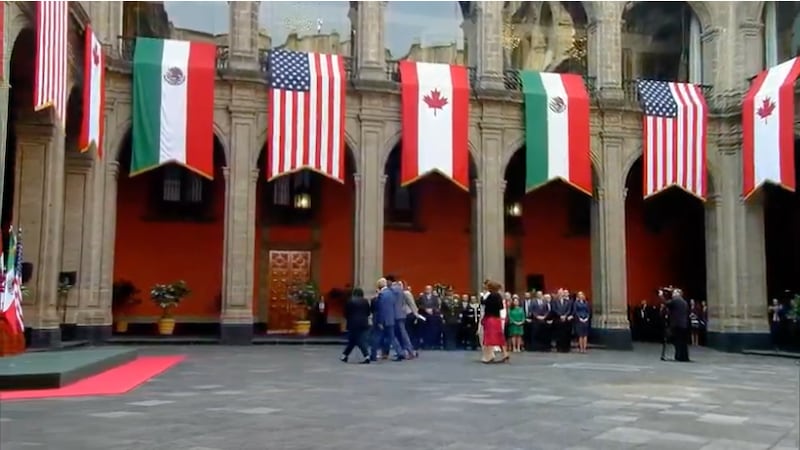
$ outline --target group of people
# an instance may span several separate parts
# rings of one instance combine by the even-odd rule
[[[578,352],[584,353],[587,349],[591,315],[590,305],[582,291],[572,295],[567,289],[560,289],[552,294],[546,294],[540,291],[525,293],[521,296],[507,292],[502,292],[499,284],[486,279],[482,293],[476,295],[458,294],[450,290],[443,292],[428,285],[416,299],[407,283],[388,276],[377,280],[377,295],[372,299],[365,299],[363,290],[354,288],[352,297],[345,303],[345,315],[348,333],[348,342],[340,359],[346,363],[353,349],[358,346],[363,356],[361,363],[367,364],[381,358],[388,359],[392,352],[394,361],[418,358],[418,349],[484,349],[484,363],[494,361],[494,352],[499,351],[503,354],[502,362],[510,361],[509,353],[528,350],[569,352],[571,348],[573,334],[577,339]]]
[[[661,342],[665,337],[666,331],[669,327],[665,303],[661,299],[657,305],[652,305],[646,300],[642,300],[639,306],[628,309],[628,316],[633,339],[637,341],[652,342]],[[708,307],[706,301],[697,302],[693,299],[688,300],[689,315],[690,345],[695,346],[704,345],[708,324]]]

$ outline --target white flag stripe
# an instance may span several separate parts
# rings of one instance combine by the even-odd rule
[[[756,116],[754,123],[754,138],[755,146],[754,173],[755,187],[767,181],[783,182],[781,175],[780,129],[781,117],[780,97],[779,91],[797,61],[792,59],[770,69],[754,99],[757,111],[765,100],[774,102],[774,108],[771,115],[765,119]]]
[[[39,110],[49,106],[53,107],[57,123],[64,127],[66,118],[67,88],[67,63],[68,41],[67,29],[68,23],[68,1],[39,1],[37,5],[36,44],[36,83],[34,97],[34,109]]]
[[[187,114],[175,114],[175,111],[187,111],[188,95],[187,89],[188,81],[173,85],[162,79],[161,88],[160,129],[160,137],[159,162],[164,163],[170,161],[175,161],[181,163],[187,163],[186,154]],[[177,67],[186,76],[189,72],[188,66],[191,43],[187,41],[165,40],[163,45],[162,60],[162,73],[169,69]]]
[[[452,133],[453,111],[452,105],[453,95],[452,76],[450,66],[445,64],[421,63],[416,63],[418,85],[419,84],[417,144],[418,173],[422,175],[431,171],[439,171],[451,179],[453,175],[453,152],[447,150],[453,148],[453,137]],[[450,102],[446,107],[436,109],[428,106],[425,98],[434,92],[439,92],[440,96]],[[442,123],[449,123],[451,126],[443,126]]]
[[[559,177],[569,181],[569,115],[564,111],[554,112],[549,106],[547,110],[548,144],[548,179]],[[546,93],[548,106],[557,97],[566,102],[569,97],[560,74],[550,73],[541,73],[540,78]]]
[[[329,153],[332,161],[331,167],[338,168],[341,162],[342,138],[341,130],[344,130],[344,122],[345,118],[341,115],[339,107],[345,99],[341,98],[345,91],[338,89],[332,89],[333,98],[334,112],[332,119],[333,123],[330,128],[331,132],[330,149]],[[340,72],[339,55],[331,55],[332,86],[339,86],[344,78],[344,74]]]

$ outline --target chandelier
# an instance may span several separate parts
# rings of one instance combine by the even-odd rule
[[[521,43],[521,39],[518,34],[516,28],[515,24],[508,19],[503,19],[502,40],[502,44],[505,49],[509,50],[513,50],[517,48]]]

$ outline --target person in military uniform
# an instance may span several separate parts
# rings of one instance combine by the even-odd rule
[[[443,332],[443,342],[445,350],[455,350],[458,345],[458,341],[460,326],[460,321],[462,309],[461,298],[457,293],[448,293],[447,296],[441,304],[442,308],[442,314],[444,323]]]
[[[462,298],[462,303],[463,307],[461,312],[460,323],[460,344],[461,348],[466,349],[476,350],[480,348],[478,336],[478,326],[480,322],[480,304],[477,296],[474,295],[470,297],[468,302],[464,303]]]

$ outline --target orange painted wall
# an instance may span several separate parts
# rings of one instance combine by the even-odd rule
[[[114,270],[114,280],[126,279],[132,282],[140,291],[141,303],[128,308],[122,314],[129,316],[150,316],[159,315],[161,311],[149,298],[148,292],[154,284],[172,282],[183,278],[192,292],[175,310],[174,315],[183,316],[218,318],[220,309],[219,301],[221,292],[224,220],[224,180],[221,171],[217,167],[213,190],[213,222],[207,223],[181,222],[167,222],[147,220],[148,213],[148,200],[153,182],[159,182],[157,174],[153,172],[130,178],[124,173],[119,177]]]
[[[353,264],[355,195],[352,177],[347,177],[346,184],[341,184],[325,178],[320,190],[322,197],[318,200],[317,223],[319,230],[319,240],[318,261],[313,264],[318,264],[320,271],[316,280],[323,295],[334,288],[342,288],[353,283]],[[313,244],[313,226],[281,226],[271,225],[268,230],[268,238],[274,249],[279,249],[282,243],[287,244],[287,248],[299,244]],[[259,207],[256,243],[256,255],[260,255],[261,251],[262,234],[264,230],[263,217],[270,212],[263,210],[269,207],[262,195],[263,189],[258,189],[258,202]],[[341,313],[343,305],[329,304],[328,317],[338,317]],[[260,289],[256,285],[254,295],[253,310],[256,315],[259,310],[258,303],[267,301],[259,298]],[[257,256],[255,266],[256,280],[260,280],[259,271],[268,271],[268,267],[261,263],[261,258]]]
[[[415,292],[421,291],[425,284],[442,283],[452,285],[457,291],[468,291],[472,289],[471,280],[471,236],[469,230],[471,219],[471,197],[468,193],[443,177],[435,174],[417,182],[417,195],[418,221],[423,231],[387,227],[384,232],[384,240],[383,273],[395,275],[407,281]]]
[[[575,292],[583,291],[590,300],[592,296],[591,281],[591,244],[589,235],[569,236],[568,206],[571,187],[563,183],[556,182],[543,187],[526,195],[522,201],[523,212],[522,221],[523,231],[522,236],[506,235],[506,248],[510,250],[521,239],[520,254],[516,263],[522,266],[523,274],[543,274],[546,289],[550,291],[563,287]],[[518,280],[517,291],[525,290],[525,278]]]
[[[641,189],[634,189],[631,182],[626,200],[626,230],[627,292],[629,305],[638,305],[643,299],[652,302],[656,300],[655,290],[659,287],[672,284],[683,289],[686,297],[698,300],[706,300],[705,266],[705,228],[703,207],[699,200],[677,190],[657,194],[671,197],[672,206],[657,204],[652,206],[668,208],[667,225],[657,232],[647,226],[645,218],[645,202],[659,202],[658,196],[647,200],[642,198]]]

